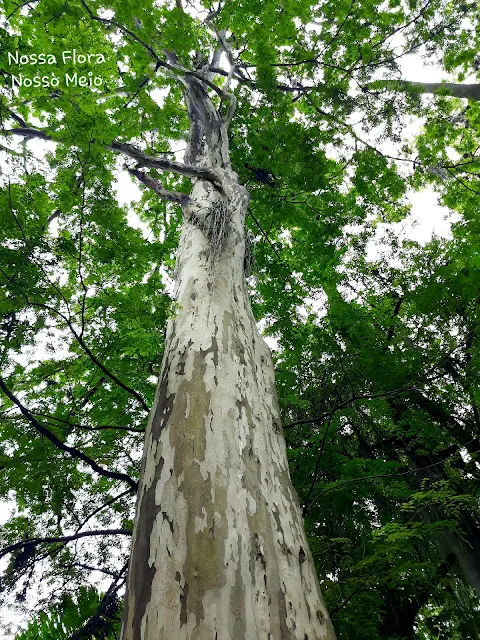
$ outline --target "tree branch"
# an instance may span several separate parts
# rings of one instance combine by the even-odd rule
[[[113,151],[120,152],[136,160],[139,167],[145,166],[172,171],[172,172],[192,178],[202,179],[211,182],[221,189],[222,187],[220,176],[213,170],[203,167],[199,167],[148,155],[135,147],[127,143],[117,142],[114,141],[108,148]]]
[[[132,535],[132,531],[127,529],[109,529],[105,530],[97,530],[82,532],[72,535],[60,537],[30,538],[7,546],[0,550],[0,558],[9,553],[26,546],[30,546],[47,543],[67,542],[85,537],[95,536],[116,535]]]
[[[48,134],[40,130],[34,128],[28,127],[20,127],[8,130],[4,130],[3,133],[7,135],[19,135],[24,137],[27,139],[36,138],[46,140],[53,141],[53,138]]]
[[[62,212],[60,209],[56,209],[48,218],[45,225],[44,224],[44,228],[48,228],[50,224],[62,214]]]
[[[374,89],[380,89],[384,88],[402,92],[406,92],[410,90],[415,90],[421,93],[430,93],[438,95],[446,95],[459,98],[466,98],[476,101],[480,101],[480,84],[466,84],[445,82],[435,83],[426,83],[403,80],[378,80],[371,83],[369,86]]]
[[[141,395],[132,388],[125,384],[100,361],[93,353],[86,344],[81,336],[75,330],[69,318],[53,307],[44,303],[31,302],[25,294],[23,294],[28,304],[32,306],[36,306],[50,311],[62,318],[73,335],[79,344],[95,365],[121,388],[125,391],[134,396],[147,413],[151,410]]]
[[[169,171],[192,178],[203,179],[213,183],[218,188],[222,190],[222,185],[220,176],[213,170],[203,167],[198,167],[182,163],[148,155],[139,149],[128,143],[114,141],[106,147],[109,150],[122,153],[136,160],[139,166],[155,167],[155,168]],[[33,138],[54,141],[50,135],[40,130],[28,127],[19,127],[2,132],[7,135],[18,135],[29,139]]]
[[[282,427],[285,429],[291,428],[300,425],[318,422],[323,422],[324,419],[328,417],[333,413],[341,409],[358,400],[362,400],[367,399],[367,400],[385,397],[411,391],[415,389],[416,383],[411,384],[413,385],[377,394],[365,394],[351,397],[351,398],[335,406],[333,410],[313,418],[298,420]]]
[[[304,502],[302,509],[302,515],[305,519],[310,505],[310,501],[311,495],[314,489],[318,477],[320,465],[320,461],[325,447],[326,441],[327,436],[331,425],[335,408],[335,406],[329,417],[318,452],[314,471],[311,483]]]
[[[80,531],[85,525],[88,521],[105,508],[109,506],[127,495],[131,493],[131,489],[128,489],[117,495],[112,497],[108,500],[95,509],[85,518],[81,522],[78,526],[76,530],[74,535],[80,532]]]
[[[103,573],[112,577],[116,577],[118,575],[114,572],[103,568],[98,567],[94,567],[89,565],[78,562],[71,562],[73,563],[69,566],[77,566],[83,569],[94,572],[99,572]]]
[[[16,6],[16,7],[12,12],[5,17],[7,21],[11,19],[17,11],[21,10],[24,6],[29,6],[36,3],[40,1],[41,0],[28,0],[26,1],[21,3],[17,5]]]
[[[223,125],[225,132],[228,128],[234,116],[236,108],[236,98],[232,91],[230,93],[230,87],[231,81],[236,70],[236,64],[233,56],[231,47],[225,37],[225,31],[218,31],[213,24],[212,27],[220,44],[226,55],[230,65],[230,70],[228,73],[224,91],[229,101],[227,112]]]
[[[217,93],[221,97],[226,97],[224,91],[198,72],[188,69],[177,63],[167,62],[161,59],[152,47],[123,25],[113,20],[99,17],[90,9],[85,0],[80,0],[91,19],[104,24],[113,26],[120,30],[123,34],[127,35],[143,47],[157,63],[156,70],[161,67],[170,72],[169,75],[182,84],[183,79],[175,74],[179,72],[183,75],[195,77],[203,82]],[[164,53],[169,54],[164,49]]]
[[[78,334],[72,324],[70,316],[67,318],[64,314],[48,304],[31,301],[26,294],[22,292],[21,294],[29,305],[47,310],[59,316],[65,323],[79,344],[95,365],[121,388],[125,391],[134,396],[147,413],[150,409],[141,395],[129,386],[125,384],[100,361],[92,352],[83,340],[82,336]],[[15,279],[9,277],[0,266],[0,271],[8,281]],[[68,307],[68,302],[64,299]],[[63,295],[59,289],[60,294]]]
[[[128,560],[115,576],[115,577],[101,601],[96,611],[80,629],[72,636],[70,640],[81,640],[87,637],[92,637],[92,633],[101,620],[102,616],[110,617],[107,612],[109,605],[115,597],[117,592],[125,580],[125,576],[118,585],[117,584],[128,568]]]
[[[67,453],[73,458],[77,458],[81,460],[91,467],[96,472],[100,475],[122,481],[126,482],[136,491],[138,488],[138,483],[125,473],[110,471],[99,465],[91,458],[79,450],[74,447],[69,446],[65,444],[54,434],[40,423],[32,414],[8,388],[5,383],[4,379],[0,377],[0,387],[8,398],[19,408],[21,412],[40,434],[46,438],[59,449]]]
[[[163,61],[160,59],[158,55],[152,47],[143,41],[134,33],[124,26],[114,20],[100,17],[93,13],[93,12],[84,0],[80,0],[83,6],[92,20],[99,22],[103,24],[114,26],[120,30],[123,34],[127,35],[146,49],[149,54],[156,60],[159,65],[164,65]]]
[[[178,192],[173,192],[165,189],[159,181],[152,178],[146,174],[136,169],[127,169],[129,173],[137,178],[138,180],[151,189],[161,198],[168,201],[183,205],[190,203],[190,197],[186,194]]]
[[[48,414],[41,413],[33,410],[30,410],[33,415],[37,415],[43,418],[47,418],[49,423],[53,426],[64,429],[82,429],[87,431],[116,430],[120,430],[135,433],[144,433],[146,429],[142,428],[129,427],[122,425],[102,425],[88,426],[71,422],[71,421]],[[20,416],[10,416],[0,415],[0,420],[13,420],[22,417]],[[61,422],[63,425],[56,424],[56,422]]]

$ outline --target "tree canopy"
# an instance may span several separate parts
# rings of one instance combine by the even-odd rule
[[[31,625],[16,638],[114,638],[118,627],[144,430],[163,354],[165,323],[177,311],[169,293],[181,220],[180,199],[164,202],[149,186],[186,195],[190,183],[180,164],[190,129],[181,78],[209,74],[210,100],[229,118],[231,163],[251,195],[248,219],[252,256],[249,283],[254,314],[265,335],[275,338],[276,377],[293,482],[298,492],[321,585],[339,639],[480,639],[480,532],[479,528],[480,374],[480,190],[479,15],[476,1],[430,0],[312,0],[159,1],[41,0],[24,3],[4,0],[0,30],[1,59],[0,310],[0,497],[15,507],[1,530],[1,604],[28,612]],[[429,187],[455,219],[449,237],[435,237],[423,244],[395,232],[411,211],[410,194]],[[402,60],[411,54],[444,70],[444,86],[415,83],[402,76]],[[118,182],[140,185],[141,198],[128,205],[118,203]],[[388,225],[382,251],[371,257],[381,223]],[[407,122],[420,123],[418,136],[408,136]],[[226,86],[234,93],[235,113],[226,97]]]

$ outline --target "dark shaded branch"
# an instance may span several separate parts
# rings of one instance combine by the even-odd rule
[[[85,407],[93,396],[102,386],[106,379],[103,375],[96,383],[95,385],[86,391],[78,401],[81,405],[74,411],[77,412]]]
[[[8,388],[5,383],[4,379],[0,377],[0,387],[8,398],[15,404],[26,418],[40,434],[46,438],[59,449],[67,453],[73,458],[81,459],[84,462],[100,475],[128,483],[136,492],[138,485],[136,481],[126,474],[119,472],[110,471],[97,464],[93,459],[74,447],[69,446],[64,443],[48,429],[39,422],[32,414]]]
[[[318,452],[314,471],[308,492],[303,505],[302,510],[302,515],[304,518],[307,514],[310,504],[310,499],[318,478],[319,471],[321,458],[322,457],[326,442],[326,439],[329,431],[335,410],[335,406],[329,417],[322,439]]]
[[[346,129],[357,142],[365,146],[384,158],[401,162],[407,162],[412,164],[414,169],[417,167],[423,167],[428,170],[434,175],[439,176],[434,170],[437,167],[430,167],[423,164],[415,159],[398,157],[389,155],[378,149],[368,142],[359,137],[355,132],[353,126],[345,123],[339,120],[333,115],[323,110],[317,106],[305,95],[308,102],[315,110],[319,114]],[[480,195],[480,192],[471,187],[457,176],[452,170],[465,164],[471,164],[471,160],[467,163],[460,163],[453,165],[438,165],[438,169],[444,169],[449,175],[470,192]]]
[[[24,119],[9,108],[8,107],[4,107],[7,113],[18,123],[20,127],[28,128],[28,126]]]
[[[321,57],[328,49],[339,36],[347,21],[351,16],[353,12],[353,8],[356,0],[351,0],[351,3],[347,13],[341,24],[337,28],[334,35],[331,38],[325,45],[320,53],[318,54],[317,59]]]
[[[41,0],[28,0],[26,1],[16,5],[16,7],[12,12],[5,17],[7,21],[14,16],[15,13],[20,10],[25,6],[29,6],[32,4],[38,3]]]
[[[0,558],[18,549],[28,546],[35,546],[39,544],[48,543],[67,542],[86,537],[112,535],[132,535],[132,531],[127,529],[109,529],[105,530],[97,530],[82,532],[73,535],[58,537],[31,538],[7,546],[0,550]]]
[[[277,258],[283,263],[283,261],[281,257],[278,253],[275,247],[270,240],[267,234],[262,227],[259,222],[254,215],[251,209],[252,208],[248,208],[248,213],[256,225],[267,242],[270,246]],[[292,425],[286,425],[289,426],[294,426]]]
[[[130,387],[122,382],[118,377],[109,370],[98,360],[85,343],[82,337],[78,335],[69,322],[67,323],[71,331],[85,352],[96,365],[110,378],[119,386],[126,391],[135,397],[146,411],[149,412],[150,408],[140,394]]]
[[[187,108],[191,121],[198,129],[196,136],[202,143],[220,159],[224,166],[228,167],[229,163],[228,154],[228,141],[225,136],[225,132],[222,125],[222,120],[219,112],[215,107],[207,92],[203,82],[192,76],[184,79],[183,84],[185,89]],[[190,131],[189,143],[192,139]],[[224,95],[228,98],[227,94]]]
[[[373,44],[372,48],[378,48],[388,40],[400,32],[419,21],[423,17],[425,13],[428,9],[431,4],[432,0],[428,0],[425,4],[421,9],[418,14],[414,16],[408,21],[402,25],[395,28],[389,33],[380,40]]]
[[[143,47],[156,62],[156,70],[162,67],[167,71],[170,76],[178,82],[183,83],[183,79],[181,76],[190,76],[194,77],[205,83],[209,87],[215,91],[220,97],[225,98],[227,95],[221,88],[217,86],[200,73],[186,68],[175,62],[162,60],[152,47],[141,39],[134,33],[126,27],[114,20],[100,17],[93,13],[93,12],[84,0],[80,0],[91,19],[104,24],[115,27],[125,35],[132,39]],[[168,57],[170,52],[164,50],[163,52]],[[176,75],[180,72],[181,75]]]
[[[103,568],[98,567],[94,567],[89,565],[78,562],[73,562],[71,566],[77,566],[83,569],[94,572],[99,572],[103,573],[112,577],[116,577],[118,575],[114,572]]]
[[[169,171],[192,178],[204,179],[213,183],[219,188],[221,188],[221,179],[213,170],[203,167],[198,167],[182,163],[148,155],[139,149],[128,143],[114,141],[105,148],[112,151],[122,153],[136,160],[139,166],[147,166]],[[33,138],[53,141],[52,136],[40,130],[32,128],[20,127],[3,131],[8,135],[18,135],[27,138]]]
[[[476,195],[480,195],[480,191],[473,189],[456,175],[450,168],[446,167],[445,167],[447,172],[458,182],[465,188],[469,191],[476,194]]]
[[[56,209],[48,218],[44,228],[48,228],[50,224],[62,214],[62,212],[60,209]]]
[[[8,147],[1,145],[0,146],[0,150],[6,153],[15,157],[22,158],[24,158],[24,154],[22,153],[20,153],[8,148]]]
[[[236,70],[236,64],[233,56],[231,47],[226,38],[226,31],[218,31],[214,25],[211,25],[221,46],[226,55],[230,65],[230,71],[228,72],[227,79],[225,84],[224,91],[229,101],[229,104],[223,125],[225,134],[235,114],[237,104],[236,102],[236,98],[233,92],[230,92],[230,87],[231,81]],[[214,59],[211,64],[215,64]]]
[[[339,605],[337,605],[334,609],[330,610],[330,616],[334,615],[339,611],[360,591],[365,588],[365,576],[361,582],[355,587],[348,597],[341,601]],[[373,573],[370,573],[369,576],[374,575]]]
[[[219,175],[212,170],[204,167],[199,167],[148,155],[135,147],[127,143],[117,142],[113,142],[108,148],[114,151],[120,152],[136,160],[139,166],[154,167],[159,169],[168,170],[192,178],[204,179],[213,183],[220,188],[222,183]]]
[[[166,190],[159,181],[152,178],[146,174],[136,169],[127,169],[129,173],[135,177],[146,186],[153,190],[159,197],[165,200],[183,205],[190,203],[190,198],[187,194]]]
[[[49,423],[56,427],[64,429],[80,429],[88,431],[115,430],[120,430],[135,433],[144,433],[146,429],[142,428],[129,427],[122,425],[103,425],[89,426],[78,424],[50,414],[46,414],[31,410],[32,415],[33,414],[47,419]],[[0,414],[0,420],[11,420],[20,419],[22,416],[6,416]],[[59,422],[63,424],[56,424]]]
[[[28,127],[19,127],[12,129],[8,130],[4,130],[3,133],[7,135],[17,135],[22,136],[28,139],[34,138],[46,140],[53,141],[53,138],[48,134],[40,130]]]
[[[383,348],[383,352],[387,350],[391,342],[395,332],[395,324],[393,321],[398,315],[400,312],[401,307],[404,301],[404,296],[398,296],[397,299],[392,316],[392,323],[388,331],[386,342],[385,346]],[[397,295],[399,294],[394,294]]]
[[[314,85],[310,85],[306,86],[299,84],[295,86],[287,85],[278,83],[280,84],[275,85],[278,90],[285,92],[304,92],[316,90],[322,87],[321,83]],[[238,65],[233,74],[236,81],[241,84],[245,84],[250,86],[253,88],[258,88],[258,83],[251,79],[244,76],[239,73],[238,66],[245,68],[256,67],[257,65],[250,64],[252,65]],[[212,64],[209,68],[209,72],[220,75],[228,78],[230,72],[227,71]],[[286,67],[297,66],[301,64],[314,62],[311,60],[306,60],[300,63],[286,63],[282,65],[269,65],[272,66],[288,66]]]

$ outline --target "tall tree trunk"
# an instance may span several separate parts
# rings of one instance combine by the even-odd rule
[[[188,204],[184,206],[184,221],[177,258],[176,281],[177,313],[168,326],[164,362],[147,429],[121,635],[121,640],[321,640],[333,640],[335,635],[321,596],[313,561],[304,532],[297,496],[291,483],[274,382],[274,372],[270,350],[258,332],[250,307],[244,276],[245,233],[244,220],[249,195],[230,168],[221,131],[211,124],[211,103],[200,92],[200,84],[192,79],[186,89],[193,124],[186,159],[217,170],[221,187],[202,179],[195,180]]]

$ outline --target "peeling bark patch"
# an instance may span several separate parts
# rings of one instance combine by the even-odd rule
[[[311,620],[311,610],[309,605],[308,600],[309,599],[305,598],[305,602],[308,616],[308,619]]]
[[[212,336],[212,343],[210,347],[206,350],[199,349],[201,354],[204,359],[210,353],[214,354],[213,355],[213,362],[215,367],[218,367],[218,347],[217,340],[215,336]]]
[[[244,356],[245,352],[245,349],[242,343],[238,338],[236,336],[233,342],[233,348],[234,352],[237,356],[239,359],[240,364],[245,365],[247,365],[247,363]]]
[[[168,515],[166,512],[162,511],[161,512],[163,519],[167,521],[169,525],[172,534],[173,536],[174,526],[172,519],[168,516]]]
[[[224,353],[228,353],[228,345],[229,329],[232,323],[234,317],[231,312],[225,311],[223,316],[222,339],[222,348]]]
[[[283,541],[284,539],[284,534],[282,526],[280,520],[280,516],[279,511],[277,505],[273,505],[275,506],[272,509],[272,514],[275,520],[277,531],[281,534]]]
[[[176,367],[175,374],[178,375],[185,375],[185,367],[189,349],[194,343],[190,339],[188,343],[181,353],[180,351],[179,354],[180,356]]]
[[[280,636],[281,640],[291,640],[292,636],[288,628],[287,621],[287,609],[286,605],[285,594],[283,590],[279,588],[278,595],[278,608],[279,614],[280,632]]]
[[[272,514],[275,520],[276,525],[278,533],[280,533],[283,539],[279,543],[280,548],[284,556],[288,557],[289,566],[290,564],[290,556],[293,556],[293,553],[285,542],[285,537],[283,529],[280,521],[280,517],[279,510],[276,504],[272,509]]]
[[[226,491],[219,483],[215,483],[215,503],[212,502],[212,475],[203,478],[199,463],[205,460],[206,434],[210,420],[210,399],[211,393],[206,390],[204,379],[207,368],[205,360],[207,353],[213,352],[214,360],[218,358],[216,341],[214,337],[210,349],[200,350],[193,355],[193,372],[190,380],[182,380],[177,390],[177,401],[172,416],[172,425],[178,425],[170,431],[170,443],[174,451],[174,477],[184,479],[177,488],[183,494],[188,505],[186,533],[186,556],[182,572],[183,578],[188,586],[188,593],[184,592],[182,603],[187,619],[193,612],[197,627],[205,616],[203,600],[205,596],[211,589],[221,587],[226,583],[225,566],[225,539],[227,535],[227,525],[226,518],[227,506]],[[197,519],[201,519],[205,524],[200,530],[194,526]],[[187,392],[190,399],[190,411],[186,417],[186,410]]]
[[[176,375],[184,375],[185,373],[185,362],[180,361],[177,365],[176,372],[175,370]]]
[[[253,537],[254,542],[254,546],[256,559],[260,562],[262,569],[263,573],[266,573],[266,562],[262,547],[260,543],[258,534],[256,532]]]
[[[252,409],[249,402],[244,395],[240,395],[239,399],[236,401],[236,405],[239,410],[239,417],[241,414],[241,409],[244,408],[247,419],[248,424],[250,428],[255,429],[255,424],[253,418],[253,414]]]
[[[187,610],[188,588],[188,583],[184,583],[186,584],[181,588],[181,592],[179,597],[181,605],[180,614],[180,627],[187,623],[187,616],[188,618]]]
[[[256,585],[255,574],[255,554],[251,549],[249,556],[249,569],[252,582],[253,585]],[[258,534],[254,534],[254,538],[256,535]]]
[[[302,564],[305,562],[306,558],[306,554],[304,549],[302,548],[304,547],[300,547],[299,554],[299,563]]]
[[[175,394],[167,395],[168,391],[168,376],[164,375],[161,382],[158,396],[158,400],[155,413],[152,422],[151,433],[152,441],[158,440],[161,432],[168,423],[174,407]]]
[[[232,640],[246,640],[246,626],[245,622],[246,616],[245,587],[241,572],[241,564],[238,560],[235,576],[235,582],[232,591],[232,615],[234,616],[234,620]],[[237,553],[239,559],[241,557],[242,543],[241,536],[238,534],[237,541]]]
[[[150,546],[150,539],[155,520],[160,509],[155,503],[155,491],[156,481],[145,492],[140,498],[141,502],[137,527],[141,526],[141,531],[146,533],[135,538],[135,561],[132,565],[129,581],[132,586],[135,599],[135,605],[132,624],[133,628],[132,640],[140,640],[142,621],[152,595],[152,585],[156,571],[155,565],[149,566]],[[157,466],[156,477],[160,477],[161,468]]]
[[[156,571],[155,566],[149,566],[150,548],[150,540],[155,521],[161,507],[157,505],[155,500],[156,484],[160,477],[164,464],[164,458],[161,456],[155,469],[155,475],[152,483],[148,487],[141,483],[138,497],[136,530],[143,533],[134,537],[135,561],[132,565],[129,574],[129,582],[135,598],[135,605],[132,615],[132,640],[141,640],[142,620],[152,596],[152,584]],[[168,421],[173,408],[174,394],[167,398],[167,380],[165,376],[160,384],[159,401],[151,427],[152,443],[157,443],[159,434]],[[148,453],[147,449],[144,454],[144,461]],[[148,442],[148,433],[145,440]]]
[[[158,475],[160,476],[163,469],[164,463],[164,458],[161,456],[160,456],[158,464]]]

